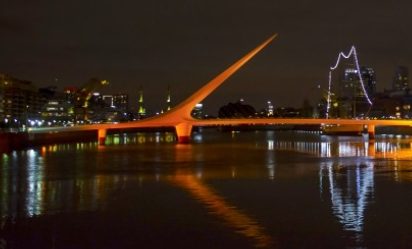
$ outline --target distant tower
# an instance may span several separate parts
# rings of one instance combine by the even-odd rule
[[[271,117],[274,116],[274,107],[271,101],[267,101],[267,106],[266,110],[267,112],[267,116]]]
[[[139,88],[138,99],[138,115],[141,116],[145,116],[146,114],[146,110],[144,106],[144,102],[143,93],[142,87]]]
[[[403,66],[398,66],[396,69],[395,73],[395,77],[394,77],[392,90],[397,91],[403,91],[409,89],[409,71],[407,67]]]
[[[170,85],[168,85],[167,93],[168,91],[166,103],[167,105],[167,110],[168,112],[171,108],[171,96],[170,89]]]

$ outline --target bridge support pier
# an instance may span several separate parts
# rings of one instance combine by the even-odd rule
[[[178,143],[189,143],[190,141],[191,133],[192,129],[192,125],[184,123],[181,123],[175,126]]]
[[[99,129],[98,132],[98,144],[101,145],[105,145],[106,136],[107,130],[105,129]]]
[[[369,137],[369,140],[373,140],[375,137],[375,125],[368,125],[367,128],[368,133]]]

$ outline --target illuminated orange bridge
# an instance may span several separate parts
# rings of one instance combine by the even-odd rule
[[[375,132],[375,126],[407,126],[412,125],[412,121],[406,120],[371,120],[341,119],[288,118],[266,118],[252,119],[248,118],[236,119],[215,119],[201,120],[195,119],[191,116],[191,112],[197,103],[199,103],[209,95],[225,81],[272,41],[277,35],[275,34],[258,46],[202,87],[189,97],[178,105],[166,113],[142,120],[123,123],[111,124],[104,124],[82,125],[70,127],[29,128],[29,133],[69,132],[70,131],[96,131],[99,143],[103,145],[106,137],[107,131],[111,129],[151,128],[162,127],[175,127],[179,143],[184,143],[189,141],[193,126],[213,126],[236,125],[266,125],[289,124],[300,125],[311,124],[322,125],[320,124],[343,125],[362,125],[366,127],[371,138]]]

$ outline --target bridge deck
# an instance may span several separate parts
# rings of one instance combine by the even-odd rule
[[[364,125],[371,126],[369,125],[378,126],[412,126],[412,120],[385,120],[351,119],[327,119],[293,118],[251,118],[247,119],[217,119],[195,120],[197,119],[188,120],[184,123],[191,126],[219,126],[242,125],[320,125],[324,124],[337,125]],[[152,128],[161,127],[174,127],[179,124],[172,122],[161,122],[154,120],[142,121],[136,121],[123,123],[109,124],[80,125],[71,127],[52,127],[30,128],[28,133],[39,133],[62,132],[77,131],[98,130],[103,129],[107,130],[114,129]]]

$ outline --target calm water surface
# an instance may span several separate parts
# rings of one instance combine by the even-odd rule
[[[227,133],[206,131],[193,135],[193,144],[181,145],[175,143],[173,134],[161,133],[116,134],[108,137],[106,146],[99,146],[95,143],[82,143],[45,146],[1,155],[0,180],[0,248],[148,248],[412,248],[412,138],[404,136],[378,136],[372,143],[363,137],[328,137],[316,133],[292,131],[270,131]]]

